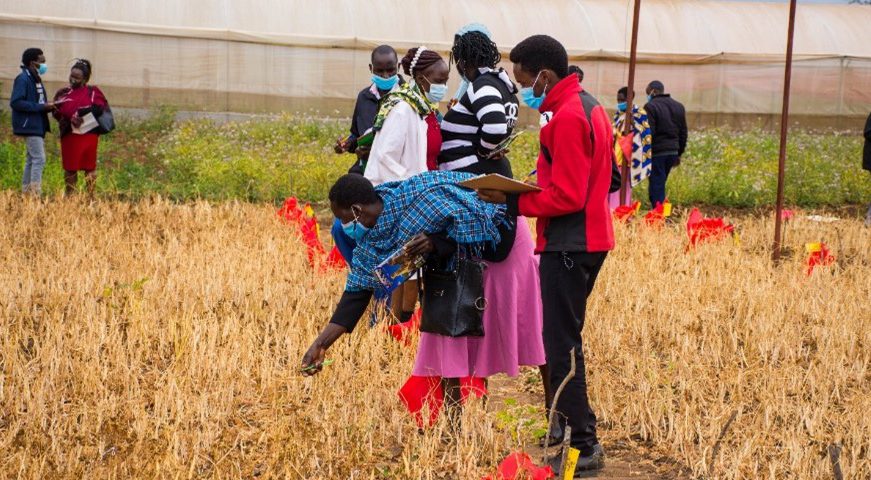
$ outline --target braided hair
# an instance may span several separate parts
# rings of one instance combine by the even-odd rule
[[[402,59],[401,63],[404,73],[413,78],[416,72],[421,72],[443,60],[440,54],[424,46],[411,48]]]
[[[75,64],[70,68],[81,70],[83,74],[83,78],[84,82],[88,82],[91,76],[92,70],[92,65],[90,61],[86,59],[75,59]]]
[[[454,42],[451,53],[453,59],[458,62],[462,61],[464,68],[495,68],[497,64],[501,61],[501,55],[496,44],[484,33],[477,31],[471,31],[454,37]]]

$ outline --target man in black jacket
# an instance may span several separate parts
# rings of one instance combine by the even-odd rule
[[[679,165],[687,143],[687,126],[685,109],[683,105],[664,92],[665,88],[661,81],[652,81],[647,87],[648,103],[643,107],[647,113],[652,137],[652,168],[649,187],[649,198],[653,209],[657,203],[663,203],[666,198],[666,182],[672,167]]]

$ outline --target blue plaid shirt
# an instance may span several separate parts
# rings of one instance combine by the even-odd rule
[[[422,233],[429,234],[444,232],[462,247],[474,250],[481,249],[489,243],[494,245],[500,241],[498,226],[505,221],[505,207],[482,202],[474,191],[456,184],[474,176],[468,173],[446,172],[426,172],[401,182],[389,182],[376,187],[376,191],[384,203],[384,208],[375,225],[357,245],[354,251],[352,263],[346,286],[348,291],[375,290],[382,288],[374,273],[375,267],[416,235]]]

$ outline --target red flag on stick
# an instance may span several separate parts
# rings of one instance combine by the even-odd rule
[[[496,473],[482,478],[482,480],[545,480],[555,478],[555,474],[550,466],[540,467],[533,462],[529,455],[523,452],[516,452],[511,454],[502,461],[498,467]]]
[[[828,266],[834,264],[836,257],[832,255],[826,244],[821,242],[820,242],[806,244],[806,249],[809,255],[806,262],[807,268],[806,272],[809,277],[812,274],[816,266]]]
[[[326,261],[326,266],[331,268],[338,269],[343,269],[347,267],[347,263],[339,250],[337,246],[334,246],[328,255]]]
[[[690,214],[687,224],[687,231],[689,239],[689,247],[693,247],[700,242],[718,240],[734,234],[734,226],[728,224],[721,218],[705,218],[697,208],[693,208]]]
[[[672,204],[666,199],[664,203],[657,202],[655,208],[647,213],[644,218],[645,224],[652,227],[660,227],[665,223],[665,219],[671,216],[672,208]]]
[[[615,219],[623,223],[627,222],[632,216],[636,215],[640,207],[640,202],[636,201],[631,205],[622,205],[618,207],[613,211],[613,215]]]
[[[388,333],[398,341],[410,347],[413,333],[419,329],[420,322],[422,314],[422,311],[419,307],[409,321],[404,322],[391,325],[387,327]]]

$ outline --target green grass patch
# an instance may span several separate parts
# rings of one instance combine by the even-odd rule
[[[213,200],[237,199],[276,202],[292,195],[311,201],[323,201],[333,181],[355,161],[352,155],[337,155],[331,151],[335,139],[347,132],[347,121],[325,120],[303,115],[286,114],[275,117],[220,124],[208,120],[174,121],[174,110],[161,107],[144,120],[119,119],[119,129],[101,139],[98,166],[98,191],[100,195],[134,199],[157,194],[180,201],[198,198]],[[729,207],[751,207],[771,205],[775,199],[778,142],[776,135],[758,130],[738,132],[719,130],[691,131],[689,147],[681,166],[674,170],[668,185],[668,195],[675,204],[705,204]],[[816,207],[863,203],[871,200],[871,176],[860,169],[862,140],[858,135],[791,131],[788,149],[786,200],[789,205]],[[0,114],[0,188],[20,189],[25,143],[11,134],[8,112]],[[531,130],[515,144],[510,156],[516,175],[522,176],[534,168],[538,149],[538,130]],[[59,193],[63,187],[58,138],[50,134],[46,139],[48,158],[43,187],[47,194]],[[642,200],[646,198],[646,184],[635,190],[635,197]]]

